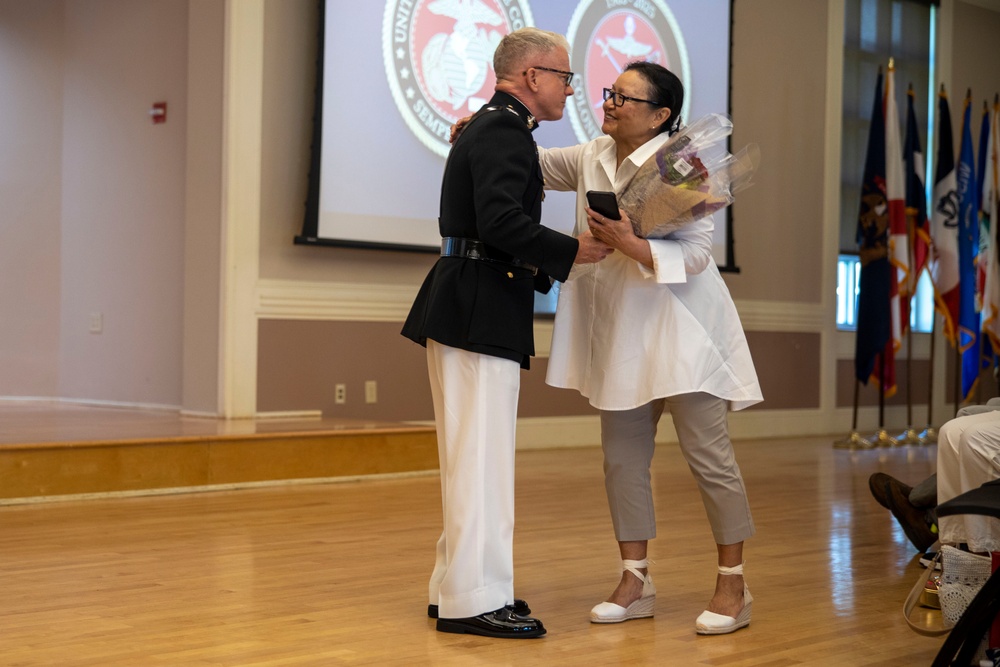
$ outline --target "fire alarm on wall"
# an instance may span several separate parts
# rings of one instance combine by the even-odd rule
[[[167,102],[155,102],[149,112],[154,124],[164,123],[166,120]]]

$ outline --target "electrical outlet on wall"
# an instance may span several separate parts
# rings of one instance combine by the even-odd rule
[[[377,403],[377,382],[373,380],[365,381],[365,399],[366,403],[371,404]]]
[[[335,384],[335,404],[346,404],[346,384]]]

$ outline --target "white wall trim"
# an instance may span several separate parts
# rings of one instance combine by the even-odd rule
[[[823,187],[822,218],[822,259],[820,280],[821,302],[818,306],[822,335],[820,357],[820,408],[829,411],[835,408],[836,400],[837,356],[829,337],[836,336],[836,266],[839,247],[840,215],[842,176],[841,152],[843,117],[843,80],[845,21],[845,0],[830,0],[828,5],[825,85]]]
[[[736,305],[744,330],[749,331],[815,332],[823,332],[826,317],[821,304],[811,304],[795,302],[778,302],[754,300],[739,300]]]
[[[373,321],[387,321],[402,322],[408,313],[418,288],[409,286],[265,279],[258,282],[255,310],[259,318],[268,319]],[[828,317],[821,305],[792,302],[774,302],[754,300],[744,300],[735,302],[745,330],[812,332],[821,332]],[[536,333],[547,339],[551,337],[552,319],[541,319],[536,322]]]
[[[408,286],[283,280],[268,279],[258,281],[256,312],[261,319],[373,321],[404,321],[417,293],[417,288]]]
[[[221,327],[219,365],[219,412],[226,418],[252,418],[256,412],[257,368],[256,284],[259,276],[261,160],[262,156],[264,0],[226,0],[226,16],[223,114],[223,210],[220,295]]]

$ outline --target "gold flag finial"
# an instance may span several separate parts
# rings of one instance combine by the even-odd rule
[[[889,58],[888,69],[890,71],[894,71],[894,59],[895,58],[891,57]]]

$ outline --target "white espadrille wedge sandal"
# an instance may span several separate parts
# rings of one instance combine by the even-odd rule
[[[735,618],[708,611],[703,611],[696,620],[696,630],[697,634],[710,635],[727,634],[749,625],[751,620],[752,603],[753,599],[744,579],[744,607]],[[723,575],[743,575],[743,564],[733,567],[718,566],[719,573]]]
[[[618,623],[632,619],[652,617],[654,612],[656,590],[650,574],[644,574],[639,571],[640,568],[648,568],[648,559],[638,560],[626,560],[622,561],[623,571],[629,571],[643,582],[643,588],[641,597],[633,602],[626,608],[614,603],[605,601],[595,606],[591,611],[591,623]]]

